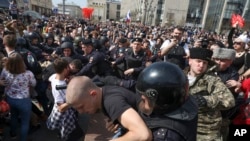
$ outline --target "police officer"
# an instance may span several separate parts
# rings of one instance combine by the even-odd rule
[[[88,58],[89,61],[88,62],[76,75],[77,76],[84,75],[88,75],[86,76],[92,77],[96,75],[103,76],[111,75],[112,73],[112,69],[110,65],[106,62],[105,58],[105,54],[102,53],[96,50],[95,49],[93,43],[91,39],[87,39],[82,41],[82,48],[84,52],[84,56]]]
[[[27,43],[25,39],[21,37],[19,38],[17,38],[16,46],[15,51],[16,51],[21,54],[23,58],[25,63],[28,70],[32,71],[34,75],[37,75],[41,73],[42,71],[42,69],[36,57],[32,52],[27,49]]]
[[[81,55],[85,54],[84,53],[82,49],[81,50],[81,45],[82,37],[80,36],[76,36],[73,43],[74,49],[75,52]]]
[[[80,55],[76,53],[75,52],[73,47],[73,43],[71,42],[65,42],[63,43],[62,43],[61,47],[62,53],[61,57],[70,57],[73,61],[73,59],[77,59],[82,60],[80,61],[84,64],[86,64],[88,61],[87,57]]]
[[[60,44],[61,45],[65,42],[71,42],[72,44],[72,41],[70,37],[68,36],[64,36],[62,37],[61,37],[59,45]],[[62,55],[63,52],[61,47],[60,46],[56,48],[54,54],[59,55],[59,56]]]
[[[43,46],[49,50],[50,50],[50,53],[54,51],[56,47],[57,48],[59,45],[55,43],[54,42],[54,37],[53,33],[46,33],[44,37],[45,37],[44,40],[44,42],[42,44]]]
[[[39,60],[37,61],[44,60],[44,56],[42,55],[46,55],[48,54],[44,52],[41,47],[39,43],[39,35],[35,32],[31,32],[29,33],[28,34],[28,35],[24,37],[28,42],[28,50],[29,50],[33,53],[34,53],[36,57]]]
[[[176,141],[196,141],[197,118],[198,106],[194,98],[188,94],[187,88],[188,86],[188,82],[185,75],[182,71],[178,66],[171,63],[165,62],[156,62],[151,65],[143,70],[140,74],[136,86],[136,93],[141,95],[142,101],[140,104],[139,108],[142,117],[147,125],[151,130],[153,134],[153,141],[167,141],[171,140]]]
[[[60,44],[64,43],[65,42],[72,42],[72,39],[68,36],[63,36],[62,38],[61,36],[60,42],[61,40]]]
[[[125,51],[128,51],[125,49],[129,48],[126,46],[127,40],[126,38],[121,38],[120,40],[119,38],[118,45],[111,49],[110,54],[110,61],[114,61],[118,58],[122,56],[124,56]]]
[[[100,50],[102,52],[107,56],[110,56],[110,52],[109,48],[110,48],[109,38],[106,36],[101,36],[100,39],[100,43],[102,46]]]
[[[126,51],[125,55],[120,57],[113,62],[112,63],[113,66],[116,65],[123,63],[124,63],[125,67],[124,68],[124,78],[127,79],[137,80],[137,78],[140,72],[145,68],[146,58],[145,52],[143,51],[142,46],[142,39],[140,38],[134,38],[132,42],[132,48],[130,48]]]

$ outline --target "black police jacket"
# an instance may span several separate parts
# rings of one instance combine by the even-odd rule
[[[106,56],[104,54],[98,51],[93,50],[90,54],[86,56],[88,58],[89,62],[76,74],[77,76],[82,75],[86,75],[91,78],[96,75],[103,76],[112,75],[112,69],[109,63],[105,61],[107,60],[105,58]]]
[[[125,76],[125,79],[131,79],[136,80],[139,74],[145,67],[146,61],[146,57],[145,53],[142,49],[136,54],[134,54],[133,50],[129,48],[125,51],[125,55],[116,59],[115,64],[116,65],[120,65],[118,64],[124,63],[125,69],[126,70],[131,68],[135,69],[134,70],[133,74],[129,76]]]
[[[152,130],[153,134],[153,137],[155,141],[160,139],[164,141],[168,141],[170,138],[174,140],[181,141],[196,141],[197,128],[198,114],[198,106],[195,100],[192,96],[189,96],[185,103],[179,108],[169,113],[163,114],[152,113],[150,116],[145,116],[147,115],[141,114],[141,115],[148,127]],[[168,134],[165,133],[168,132]]]

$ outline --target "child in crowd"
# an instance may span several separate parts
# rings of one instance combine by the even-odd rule
[[[60,136],[63,140],[70,141],[76,141],[80,139],[84,135],[82,130],[78,124],[77,117],[77,112],[66,103],[65,94],[67,83],[67,81],[66,81],[70,71],[69,68],[69,64],[67,60],[60,58],[58,58],[54,60],[53,65],[56,73],[52,75],[49,79],[51,83],[52,93],[54,100],[54,105],[51,113],[47,121],[47,127],[52,130],[56,129],[60,130]]]

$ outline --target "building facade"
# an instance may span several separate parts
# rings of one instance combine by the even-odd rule
[[[92,15],[91,20],[97,22],[106,21],[106,17],[107,13],[106,14],[107,8],[106,0],[87,0],[87,6],[93,8],[94,10]]]
[[[37,12],[43,15],[47,15],[48,16],[52,14],[52,0],[26,0],[27,3],[27,7],[29,8],[24,10],[32,10]],[[25,2],[24,4],[26,5]],[[24,0],[22,0],[24,1],[26,1]]]
[[[249,10],[250,4],[249,0],[219,0],[221,1],[215,0],[204,0],[203,13],[207,12],[208,13],[203,15],[207,15],[202,17],[202,21],[207,21],[203,23],[203,28],[204,28],[211,31],[215,31],[219,33],[225,31],[226,31],[231,28],[231,17],[233,13],[237,13],[241,15],[245,19],[245,23],[246,23],[244,28],[249,28],[250,19],[250,15]],[[207,7],[207,11],[206,9],[205,7]]]
[[[205,1],[206,0],[190,0],[189,3],[187,15],[186,21],[186,25],[188,26],[195,27],[193,26],[202,27],[202,19],[204,15],[203,12],[204,14],[205,4],[204,5]]]
[[[63,4],[59,4],[57,5],[58,11],[57,15],[58,14],[62,14],[69,15],[71,17],[78,18],[76,19],[83,18],[82,13],[82,8],[74,3],[66,3],[65,5],[64,3],[65,9],[65,10],[64,12]]]
[[[106,19],[111,21],[112,20],[118,21],[122,19],[120,18],[124,18],[119,16],[121,16],[121,2],[118,0],[107,0],[106,7],[106,11],[107,9],[106,14]]]
[[[189,0],[174,0],[176,1],[170,0],[125,0],[121,2],[121,17],[126,15],[128,10],[130,10],[131,16],[132,21],[138,21],[146,25],[163,25],[161,26],[168,25],[177,25],[175,24],[183,25],[185,24],[187,15],[188,9]]]
[[[52,0],[16,0],[18,9],[20,13],[23,13],[24,11],[31,10],[35,11],[41,14],[41,15],[45,14],[43,15],[49,15],[47,16],[51,15],[52,11]],[[1,9],[2,8],[8,9],[9,3],[9,1],[7,0],[1,0],[0,5]]]
[[[165,0],[165,2],[162,9],[163,13],[161,19],[161,25],[183,25],[186,23],[187,11],[188,13],[189,0],[174,0],[176,1],[169,0]]]
[[[121,3],[120,17],[122,18],[126,18],[127,13],[130,11],[130,17],[132,22],[139,21],[143,20],[142,19],[142,5],[141,0],[122,0]]]

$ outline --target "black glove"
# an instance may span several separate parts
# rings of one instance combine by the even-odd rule
[[[203,96],[199,95],[193,95],[193,96],[197,102],[197,103],[199,107],[203,107],[207,105],[207,101],[206,100]]]

